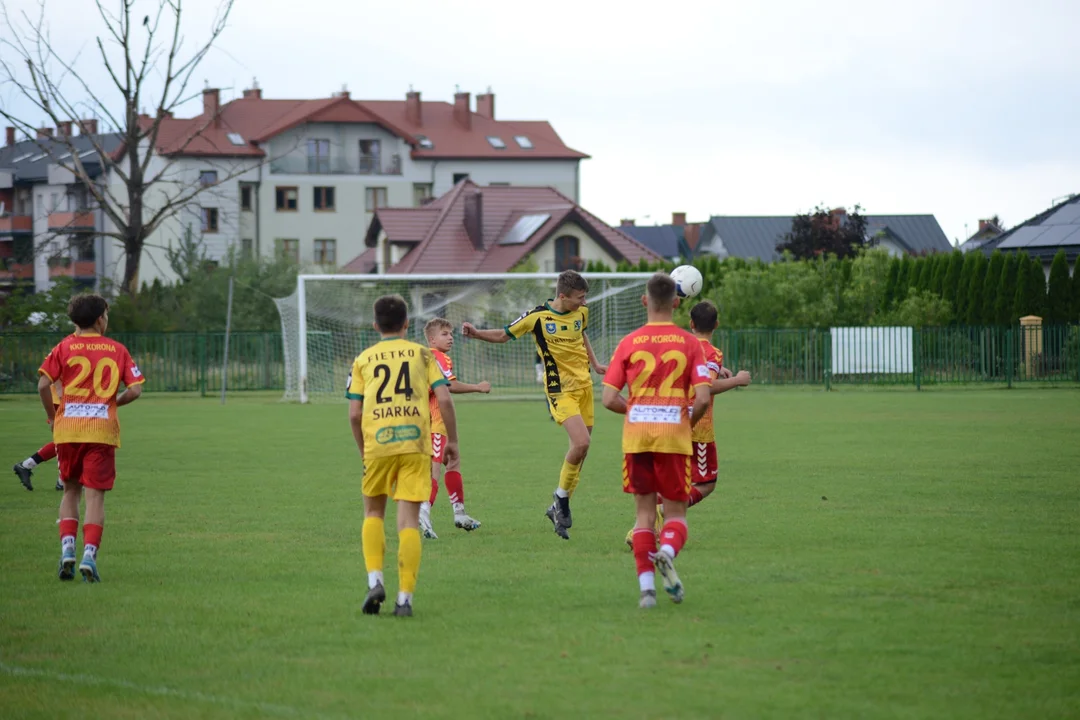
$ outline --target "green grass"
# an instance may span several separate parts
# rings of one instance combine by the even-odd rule
[[[688,599],[639,612],[633,562],[623,543],[633,504],[620,490],[618,419],[602,410],[576,502],[571,542],[558,540],[544,516],[566,441],[536,401],[459,403],[467,501],[484,526],[470,536],[453,529],[444,494],[435,508],[439,540],[425,544],[414,618],[366,617],[358,612],[366,581],[360,549],[359,465],[342,405],[300,407],[257,398],[218,401],[150,395],[123,411],[124,433],[117,488],[109,497],[98,587],[56,581],[55,463],[39,469],[35,493],[24,492],[11,473],[0,487],[0,715],[8,717],[210,718],[307,717],[532,718],[1080,718],[1080,397],[1075,390],[846,393],[751,391],[717,398],[722,437],[720,490],[690,514],[690,543],[678,562]],[[0,400],[0,436],[5,464],[24,458],[46,439],[41,409],[26,398]],[[391,533],[387,589],[397,590]]]

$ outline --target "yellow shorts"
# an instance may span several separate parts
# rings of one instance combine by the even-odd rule
[[[587,427],[592,427],[594,423],[594,403],[592,386],[590,385],[576,390],[546,395],[551,416],[561,426],[567,419],[579,414]]]
[[[429,498],[431,490],[431,456],[423,454],[410,453],[398,455],[374,458],[366,462],[362,486],[362,495],[372,497],[388,494],[395,501],[423,502]]]

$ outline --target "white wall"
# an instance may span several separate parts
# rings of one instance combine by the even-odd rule
[[[575,223],[570,222],[562,225],[546,240],[531,253],[531,258],[537,262],[540,272],[556,272],[556,261],[555,242],[558,237],[570,235],[579,239],[579,256],[583,262],[594,261],[600,261],[612,267],[618,262],[587,234],[585,230]]]
[[[452,188],[454,174],[467,173],[472,181],[480,185],[488,185],[494,183],[507,183],[516,186],[554,187],[575,202],[579,202],[578,173],[579,160],[514,160],[484,159],[480,160],[419,160],[414,163],[418,174],[416,182],[434,182],[434,196],[440,196]]]

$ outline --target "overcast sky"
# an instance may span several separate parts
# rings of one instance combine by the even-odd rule
[[[455,84],[475,95],[492,87],[500,119],[549,120],[568,145],[593,156],[582,164],[582,204],[613,225],[626,216],[644,224],[670,222],[671,211],[685,211],[694,222],[712,215],[791,214],[816,206],[860,205],[870,214],[933,213],[951,241],[975,230],[979,218],[999,213],[1010,227],[1046,208],[1055,199],[1080,190],[1080,3],[1075,0],[907,0],[903,3],[847,0],[744,2],[681,0],[663,3],[552,0],[526,4],[480,0],[361,3],[348,0],[237,0],[227,31],[195,75],[197,91],[206,80],[232,98],[257,78],[266,98],[326,97],[346,85],[356,99],[398,99],[413,85],[428,100],[452,100]],[[54,44],[83,52],[79,65],[102,95],[111,91],[94,55],[94,38],[101,30],[89,0],[45,0]],[[186,0],[184,30],[190,44],[205,36],[218,0]],[[2,0],[11,12],[36,8],[36,0]],[[21,106],[11,88],[0,88],[0,104]],[[136,1],[139,17],[157,3]],[[193,115],[201,110],[198,100],[187,106]]]

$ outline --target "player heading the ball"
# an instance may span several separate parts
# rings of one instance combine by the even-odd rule
[[[679,304],[674,280],[666,273],[657,273],[648,282],[644,298],[649,322],[620,341],[604,379],[603,404],[608,410],[625,415],[623,434],[623,490],[635,496],[636,521],[633,533],[633,550],[639,581],[640,607],[649,608],[656,606],[655,571],[661,572],[665,590],[676,604],[683,600],[683,588],[673,562],[687,540],[686,512],[691,490],[691,429],[704,415],[710,402],[710,375],[698,338],[672,323],[673,310]],[[664,516],[659,551],[654,527],[658,497],[662,500]],[[629,399],[621,397],[622,387],[629,385]],[[686,406],[692,397],[693,402],[690,414]]]
[[[552,523],[556,534],[568,540],[568,529],[572,527],[570,500],[579,482],[581,467],[589,449],[594,417],[593,394],[590,367],[601,376],[608,368],[598,361],[586,334],[589,322],[589,315],[586,298],[589,287],[587,280],[576,271],[568,270],[559,274],[556,285],[556,297],[526,312],[504,328],[478,329],[468,321],[462,325],[463,336],[493,343],[502,343],[527,335],[532,336],[544,365],[546,398],[551,416],[568,434],[569,448],[561,468],[558,485],[553,494],[553,503],[544,513]]]
[[[75,579],[75,551],[80,502],[85,495],[84,552],[78,567],[85,582],[100,582],[96,563],[103,533],[105,493],[113,488],[116,476],[115,451],[120,445],[120,427],[117,408],[134,401],[141,395],[144,379],[125,346],[104,336],[108,323],[108,302],[100,295],[86,294],[73,297],[68,307],[68,316],[77,329],[53,348],[39,369],[38,391],[53,433],[61,476],[65,482],[59,509],[59,524],[62,553],[57,576],[64,581]],[[59,403],[54,402],[53,386],[59,382],[64,391]],[[121,382],[126,388],[118,394]]]
[[[429,390],[434,392],[446,433],[445,458],[455,462],[458,456],[456,416],[445,378],[430,349],[405,339],[408,323],[407,305],[400,295],[386,295],[374,301],[374,326],[383,339],[360,353],[354,361],[345,395],[350,402],[348,421],[365,466],[362,484],[365,515],[362,531],[362,546],[368,577],[368,591],[361,610],[366,614],[378,614],[386,595],[382,579],[386,548],[384,524],[387,499],[391,495],[397,504],[399,588],[394,615],[410,617],[421,557],[421,539],[418,527],[420,504],[429,496],[432,447]]]

